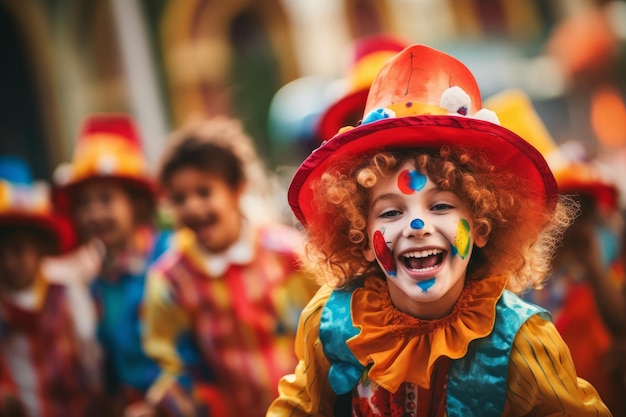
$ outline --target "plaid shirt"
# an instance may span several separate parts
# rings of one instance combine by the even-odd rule
[[[79,350],[76,334],[65,287],[57,284],[48,284],[41,278],[38,288],[40,299],[32,309],[21,306],[11,301],[5,296],[0,297],[0,361],[0,392],[0,396],[13,395],[19,398],[28,415],[32,417],[86,417],[90,398],[90,394],[86,374],[79,357]]]
[[[280,226],[258,230],[247,244],[244,237],[235,246],[239,248],[220,275],[210,274],[211,265],[224,264],[200,251],[193,238],[183,233],[179,251],[170,253],[155,266],[148,279],[146,307],[146,349],[161,365],[162,375],[151,391],[155,398],[166,398],[177,380],[180,385],[188,380],[198,398],[198,387],[213,386],[223,402],[209,404],[215,416],[224,413],[229,416],[252,417],[263,416],[272,399],[277,396],[277,384],[280,377],[292,370],[296,363],[293,345],[299,313],[318,287],[300,272],[295,250],[301,243],[299,234],[294,230]]]

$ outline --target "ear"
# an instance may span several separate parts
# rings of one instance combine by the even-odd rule
[[[362,249],[363,254],[365,259],[369,262],[372,262],[376,260],[376,256],[374,251],[368,243],[366,247]]]
[[[482,235],[475,237],[474,244],[474,245],[479,248],[483,248],[488,242],[489,238],[489,235]]]

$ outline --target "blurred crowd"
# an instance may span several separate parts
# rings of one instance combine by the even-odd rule
[[[94,114],[86,119],[80,131],[72,161],[58,168],[53,186],[34,180],[25,161],[14,155],[1,155],[0,169],[0,416],[135,416],[162,415],[261,416],[276,394],[277,380],[294,367],[293,339],[300,310],[314,293],[318,285],[298,269],[298,254],[302,245],[301,233],[272,219],[268,182],[251,142],[238,121],[223,117],[195,123],[173,133],[157,172],[150,171],[143,156],[139,133],[131,117],[125,114]]]

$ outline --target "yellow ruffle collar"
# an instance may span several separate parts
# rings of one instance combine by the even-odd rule
[[[486,336],[491,333],[495,320],[495,310],[496,304],[506,286],[506,279],[500,276],[495,276],[473,281],[468,281],[453,311],[446,317],[435,320],[422,320],[401,312],[392,305],[386,282],[379,277],[373,276],[364,280],[364,286],[354,291],[351,305],[353,324],[361,332],[347,341],[347,345],[362,365],[367,366],[371,364],[368,374],[369,378],[391,392],[396,392],[402,382],[412,382],[426,389],[430,387],[431,376],[437,360],[444,355],[454,360],[462,357],[467,353],[469,342]]]

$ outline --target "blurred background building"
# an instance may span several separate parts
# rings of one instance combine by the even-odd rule
[[[80,122],[88,113],[118,111],[133,113],[140,126],[148,159],[156,162],[168,132],[191,118],[224,113],[241,117],[270,168],[297,164],[316,143],[314,124],[318,115],[341,91],[351,43],[362,36],[380,33],[394,34],[412,43],[424,43],[451,53],[466,63],[475,74],[485,98],[511,86],[526,90],[558,144],[573,141],[582,143],[591,156],[604,160],[608,171],[623,180],[626,176],[626,1],[575,0],[111,0],[0,0],[0,108],[0,152],[22,154],[34,167],[36,177],[51,179],[55,166],[69,159]]]

